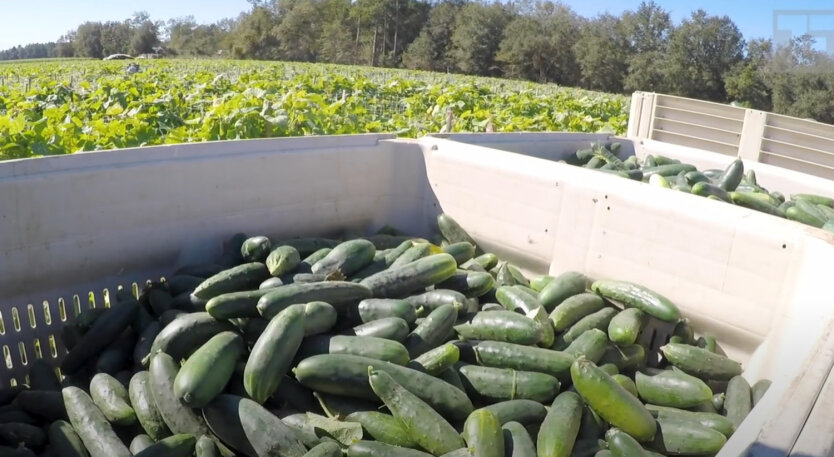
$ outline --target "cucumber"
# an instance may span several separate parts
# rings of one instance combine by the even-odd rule
[[[614,457],[649,457],[645,450],[642,447],[630,434],[616,428],[610,428],[606,434],[606,440],[609,449]]]
[[[498,263],[498,258],[495,254],[491,253],[484,253],[473,258],[471,262],[475,263],[481,266],[485,270],[490,270],[495,267]]]
[[[597,280],[591,286],[591,290],[606,298],[621,303],[627,307],[637,308],[649,315],[666,322],[678,322],[680,318],[679,310],[672,302],[663,296],[643,286],[625,281],[605,280]]]
[[[109,421],[115,425],[126,426],[134,424],[137,418],[135,413],[131,405],[127,389],[116,379],[112,376],[105,373],[98,373],[92,379],[90,383],[90,394],[95,404]]]
[[[736,429],[742,422],[750,412],[752,408],[752,394],[750,385],[742,376],[738,375],[729,380],[727,387],[725,400],[723,406],[724,414],[733,424]]]
[[[87,450],[79,436],[70,424],[63,420],[58,420],[49,425],[47,432],[48,440],[51,446],[60,450],[58,454],[62,457],[85,457],[89,456]]]
[[[409,325],[413,324],[417,317],[416,310],[408,301],[396,299],[378,299],[370,298],[361,301],[357,307],[360,318],[363,323],[367,323],[376,320],[389,317],[397,317],[405,320]]]
[[[223,391],[234,373],[236,363],[246,349],[242,338],[237,333],[226,331],[218,334],[213,337],[190,356],[177,373],[174,384],[174,394],[181,403],[192,408],[202,408]]]
[[[680,408],[689,408],[712,399],[713,393],[707,384],[695,377],[679,371],[671,370],[664,370],[657,373],[646,374],[638,371],[635,375],[635,382],[639,396],[644,402],[664,406]]]
[[[688,184],[692,186],[699,182],[704,182],[709,183],[712,181],[709,177],[698,171],[690,171],[685,174],[685,177]]]
[[[312,265],[311,271],[315,274],[329,274],[338,272],[347,277],[360,270],[372,262],[376,249],[373,243],[364,239],[355,239],[347,241],[341,243],[335,247],[322,259]]]
[[[416,310],[423,309],[422,314],[427,314],[444,305],[450,305],[459,310],[463,310],[466,308],[467,300],[463,294],[457,291],[444,289],[437,289],[408,297],[405,300]]]
[[[535,309],[526,313],[526,317],[531,319],[538,324],[541,334],[541,338],[537,344],[542,347],[547,348],[552,347],[556,339],[555,332],[551,322],[547,313],[544,308],[544,307],[540,306]]]
[[[544,275],[531,279],[530,283],[530,287],[537,292],[541,292],[548,284],[556,279],[556,277],[549,275]]]
[[[412,438],[419,446],[436,455],[447,453],[460,448],[464,446],[464,442],[449,422],[445,419],[428,404],[399,384],[387,373],[387,372],[369,369],[368,374],[370,386],[374,392],[390,410],[393,416],[399,420]]]
[[[321,409],[327,417],[342,421],[349,415],[356,412],[365,412],[376,411],[379,407],[378,403],[343,396],[314,392],[313,395],[318,402]]]
[[[503,455],[507,457],[537,457],[536,447],[527,430],[520,423],[511,421],[502,425],[502,429],[504,445]]]
[[[241,246],[241,257],[244,262],[263,262],[269,254],[271,250],[271,242],[266,236],[255,236],[246,239]]]
[[[164,352],[170,355],[173,359],[178,361],[187,357],[215,335],[224,331],[234,331],[234,327],[230,322],[216,320],[209,314],[204,312],[179,315],[161,330],[155,339],[148,357],[142,361],[143,366],[147,366],[153,354],[160,352]]]
[[[657,420],[658,432],[652,446],[665,455],[712,455],[718,452],[726,442],[726,437],[719,432],[704,426],[696,421],[675,417],[659,417]]]
[[[809,208],[800,207],[798,203],[802,200],[798,200],[796,205],[790,207],[785,210],[785,214],[787,219],[795,221],[818,228],[822,228],[827,221],[817,213],[819,212],[813,212],[805,211]]]
[[[712,353],[719,353],[717,346],[717,341],[714,336],[709,334],[705,334],[698,338],[695,345],[708,351]]]
[[[137,368],[141,368],[143,359],[147,358],[150,353],[154,341],[162,328],[159,322],[153,322],[145,328],[140,335],[134,348],[132,358]]]
[[[218,450],[217,445],[213,439],[207,435],[203,435],[197,439],[195,447],[195,457],[220,457],[221,455],[220,451]]]
[[[465,388],[470,395],[489,401],[503,401],[515,399],[528,399],[542,403],[551,401],[559,391],[560,383],[556,377],[541,373],[479,366],[475,365],[460,365],[458,370]]]
[[[323,413],[320,406],[320,402],[315,397],[312,391],[301,385],[293,377],[285,375],[282,378],[276,391],[271,398],[266,403],[271,406],[277,403],[285,403],[287,407],[300,411],[308,411],[316,413]],[[245,394],[245,387],[243,391]]]
[[[734,191],[739,185],[744,175],[744,165],[742,159],[737,159],[727,166],[727,167],[717,181],[717,185],[721,188],[729,192]]]
[[[613,379],[630,393],[635,396],[639,395],[635,382],[627,376],[620,374],[611,375]]]
[[[305,337],[324,333],[330,331],[336,324],[338,317],[337,311],[329,303],[318,301],[314,301],[306,304],[304,307],[305,318],[304,323],[304,333]]]
[[[302,457],[306,452],[306,448],[296,437],[292,429],[277,417],[254,401],[246,398],[226,396],[220,402],[228,400],[228,404],[233,405],[237,402],[237,406],[226,410],[231,416],[236,410],[245,435],[255,452],[259,456]]]
[[[401,342],[405,341],[406,337],[410,333],[408,323],[403,319],[396,317],[389,317],[376,320],[355,327],[345,332],[350,335],[374,337],[388,339]]]
[[[14,404],[24,411],[24,413],[15,409],[5,413],[13,416],[4,418],[0,415],[0,423],[11,422],[22,422],[36,424],[35,420],[25,414],[28,413],[44,419],[48,421],[63,420],[67,420],[67,414],[63,402],[61,391],[43,390],[27,390],[19,393],[15,400]]]
[[[323,439],[318,437],[315,427],[309,422],[307,413],[297,413],[295,414],[281,414],[280,417],[283,422],[292,429],[296,436],[306,447],[311,448],[323,442],[339,443],[334,439],[327,438]],[[218,419],[222,421],[223,418]]]
[[[763,398],[767,391],[770,387],[772,383],[771,381],[766,379],[762,379],[757,382],[752,386],[751,393],[752,405],[753,407]]]
[[[430,255],[432,246],[428,243],[415,243],[399,256],[395,259],[392,262],[389,266],[391,268],[396,268],[407,264]]]
[[[404,344],[410,358],[415,358],[436,347],[442,344],[452,332],[458,312],[453,305],[445,304],[432,311],[423,322],[414,329],[406,338]]]
[[[185,433],[198,436],[208,433],[208,429],[198,416],[189,408],[181,404],[174,393],[174,383],[178,368],[176,362],[167,354],[160,352],[152,356],[149,369],[149,384],[153,400],[160,415],[170,431],[175,434],[181,434]]]
[[[695,343],[694,332],[692,328],[688,319],[684,318],[675,326],[674,332],[674,336],[678,336],[681,340],[682,344],[688,344],[692,345]]]
[[[608,328],[608,336],[611,341],[618,345],[626,345],[635,343],[646,321],[646,316],[644,312],[637,308],[629,308],[618,313],[610,322]]]
[[[494,286],[494,281],[493,276],[486,272],[462,270],[457,270],[456,273],[449,278],[437,284],[436,288],[452,290],[462,293],[466,298],[473,298],[482,296],[489,292]]]
[[[256,289],[260,283],[270,277],[269,271],[263,263],[257,262],[251,262],[227,269],[208,278],[196,287],[192,295],[197,298],[203,300],[208,300],[214,297],[226,293]]]
[[[564,381],[570,379],[570,367],[576,357],[568,353],[509,343],[493,341],[479,341],[473,347],[478,363],[488,367],[510,369],[543,373]]]
[[[599,362],[601,364],[613,364],[617,367],[619,371],[625,371],[643,365],[646,359],[645,349],[640,344],[633,344],[631,345],[617,346],[613,345],[608,347],[605,351]]]
[[[649,178],[654,175],[659,175],[665,177],[673,177],[682,172],[689,173],[687,172],[696,171],[696,167],[690,164],[684,164],[670,164],[658,165],[654,167],[643,167],[642,170],[644,177],[644,179]]]
[[[405,240],[395,247],[385,253],[383,257],[383,261],[384,268],[390,267],[396,260],[412,247],[413,247],[414,243],[412,240]],[[362,276],[362,278],[369,276],[370,275],[365,275],[367,276]]]
[[[321,238],[310,237],[306,238],[294,238],[281,240],[273,243],[273,246],[292,246],[298,251],[301,257],[305,257],[309,256],[317,251],[328,248],[332,249],[340,243],[336,240]]]
[[[326,441],[328,442],[323,442],[310,449],[303,457],[342,457],[343,455],[341,447],[333,441]]]
[[[243,376],[245,389],[248,395],[258,403],[262,403],[274,393],[283,376],[287,372],[304,337],[305,314],[303,305],[291,305],[272,318],[266,328],[252,348],[246,363]]]
[[[716,185],[706,182],[698,182],[692,186],[691,191],[692,194],[706,197],[715,198],[727,202],[732,202],[728,192]]]
[[[150,387],[149,373],[146,371],[138,371],[131,379],[129,385],[129,398],[136,415],[139,423],[149,437],[156,441],[171,435],[170,431],[164,421],[153,400]]]
[[[716,413],[700,412],[687,411],[675,408],[659,406],[657,405],[647,404],[646,407],[654,416],[662,418],[679,418],[697,422],[703,426],[710,428],[722,434],[727,437],[731,436],[735,428],[732,422],[727,418]]]
[[[532,345],[538,343],[541,338],[541,330],[539,325],[530,318],[508,311],[483,311],[478,313],[468,322],[455,326],[455,331],[464,339],[500,341],[524,345]]]
[[[409,367],[421,370],[433,376],[436,376],[443,371],[451,367],[459,361],[460,355],[459,349],[456,345],[447,343],[430,350],[422,354],[410,362]]]
[[[432,455],[418,450],[400,447],[387,444],[375,441],[361,440],[352,444],[347,448],[346,457],[433,457]]]
[[[236,451],[245,455],[254,457],[258,455],[247,437],[241,421],[242,415],[240,411],[241,401],[242,397],[224,394],[217,397],[201,410],[204,419],[214,436],[218,438],[224,443]]]
[[[462,391],[446,382],[415,370],[389,363],[359,356],[326,354],[310,357],[300,362],[294,370],[295,377],[303,385],[318,392],[330,393],[375,401],[377,397],[368,384],[367,370],[370,365],[376,370],[384,370],[405,388],[414,393],[445,417],[451,420],[464,420],[473,409],[471,401]]]
[[[613,426],[621,429],[639,441],[648,441],[652,439],[656,432],[655,420],[639,399],[630,393],[618,383],[609,375],[601,370],[594,363],[582,358],[578,358],[571,367],[571,377],[575,388],[588,405],[606,421]]]
[[[196,438],[188,434],[178,434],[166,438],[148,447],[135,455],[138,457],[191,457],[194,451],[196,443]]]
[[[477,252],[477,245],[474,240],[460,225],[457,221],[447,214],[442,213],[437,216],[437,224],[440,232],[444,239],[451,243],[467,242],[476,247]],[[478,254],[482,254],[479,251]]]
[[[311,272],[313,264],[324,258],[333,248],[321,248],[310,254],[302,259],[296,270],[300,272]]]
[[[713,412],[722,411],[725,399],[725,393],[717,393],[713,395],[711,400]]]
[[[398,342],[382,338],[359,336],[333,335],[319,335],[305,338],[298,349],[297,358],[302,359],[315,355],[324,354],[351,354],[394,363],[398,365],[405,365],[409,360],[409,354],[405,347]]]
[[[166,285],[171,296],[174,297],[184,293],[191,293],[208,277],[212,276],[224,270],[221,268],[219,271],[215,272],[208,276],[180,275],[175,275],[166,279],[165,285]]]
[[[359,283],[371,290],[372,296],[378,298],[396,298],[405,296],[415,291],[423,289],[448,279],[455,273],[457,266],[453,257],[445,252],[428,256],[398,267],[393,267],[364,279]]]
[[[583,293],[589,285],[591,281],[588,277],[581,273],[573,271],[569,271],[558,276],[548,283],[540,292],[538,298],[541,304],[550,313],[567,298]]]
[[[568,329],[583,318],[601,310],[605,307],[605,303],[598,295],[587,293],[579,293],[566,298],[557,306],[552,311],[550,315],[550,319],[556,332],[562,332]]]
[[[139,302],[135,300],[128,300],[117,304],[105,312],[101,312],[95,322],[84,335],[66,355],[61,363],[60,367],[63,374],[73,374],[79,371],[89,361],[97,356],[119,338],[128,326],[132,323],[138,312]]]
[[[348,415],[345,420],[349,422],[356,422],[361,424],[363,428],[374,440],[396,446],[407,447],[412,448],[418,445],[411,437],[408,431],[398,419],[388,414],[382,413],[375,411],[365,411],[363,412],[355,412]]]
[[[452,255],[455,259],[458,265],[461,265],[473,258],[475,254],[475,246],[471,243],[465,241],[452,243],[442,248],[443,252]]]
[[[33,448],[41,448],[46,442],[47,438],[45,433],[42,428],[34,425],[22,423],[5,423],[0,425],[0,442],[17,446]]]
[[[571,455],[574,457],[614,457],[610,450],[608,450],[608,444],[603,440],[596,437],[592,439],[577,440],[574,446],[574,451]],[[601,432],[598,436],[604,436]]]
[[[792,200],[800,201],[800,200],[819,205],[823,205],[834,208],[834,198],[819,195],[811,194],[794,194],[790,196]]]
[[[605,353],[608,343],[608,337],[604,331],[595,328],[584,332],[570,343],[563,353],[573,356],[571,362],[576,358],[582,356],[595,363],[598,363]],[[569,378],[569,371],[570,365],[565,371]]]
[[[537,450],[539,456],[556,457],[570,457],[578,434],[581,421],[583,404],[580,396],[572,392],[564,392],[554,400],[542,424],[537,440]]]
[[[741,374],[741,364],[721,355],[713,353],[701,348],[687,345],[670,343],[660,348],[663,355],[671,364],[687,373],[705,380],[728,380]]]
[[[451,385],[456,388],[460,391],[465,393],[465,388],[458,372],[452,367],[439,373],[436,377],[441,380],[445,381],[447,384]]]
[[[608,374],[612,376],[618,374],[619,374],[619,369],[616,364],[610,363],[606,363],[604,364],[598,364],[598,367],[603,371]]]
[[[96,361],[94,372],[99,373],[105,373],[113,375],[127,368],[130,363],[130,358],[135,347],[136,343],[136,335],[132,329],[128,328],[110,346],[102,351]],[[42,374],[49,374],[52,370],[48,367],[44,367],[49,371]],[[32,382],[32,374],[30,371],[30,382]],[[53,373],[51,376],[55,377]]]
[[[514,311],[518,310],[525,314],[541,306],[537,298],[517,289],[513,286],[502,286],[497,288],[495,295],[499,303],[510,311]]]
[[[605,307],[600,310],[586,316],[581,319],[569,328],[566,332],[561,335],[561,339],[566,343],[569,344],[588,330],[595,329],[604,330],[608,328],[610,322],[617,313],[615,308]]]
[[[777,206],[757,198],[755,194],[747,192],[730,192],[729,194],[732,201],[736,205],[784,218],[786,217],[785,212],[783,211]]]
[[[205,307],[207,312],[216,319],[220,320],[236,318],[245,318],[260,317],[257,307],[257,303],[262,297],[276,288],[262,288],[257,290],[244,291],[240,292],[233,292],[219,295],[208,300]]]
[[[495,415],[488,410],[480,409],[472,412],[467,419],[464,424],[462,435],[468,448],[478,457],[504,457],[504,436],[499,422]]]
[[[362,285],[354,283],[341,281],[330,281],[319,283],[313,283],[291,284],[279,287],[266,294],[258,301],[257,308],[261,315],[270,320],[290,305],[318,301],[326,302],[338,310],[349,304],[371,297],[371,291]]]
[[[532,400],[522,399],[514,399],[495,403],[485,406],[480,409],[486,409],[496,416],[500,424],[504,425],[510,422],[515,422],[520,423],[526,426],[541,424],[547,414],[547,409],[540,403]]]
[[[274,277],[279,277],[289,273],[296,269],[301,264],[301,255],[297,249],[292,246],[287,245],[283,245],[272,250],[265,259],[265,264],[270,274]]]
[[[330,277],[324,274],[302,273],[299,273],[292,275],[292,279],[291,284],[321,283],[329,280],[330,279],[336,279],[336,277]],[[338,273],[334,275],[341,279]]]
[[[80,438],[91,457],[130,457],[131,453],[115,433],[107,420],[87,393],[76,387],[65,387],[62,392],[70,423]]]

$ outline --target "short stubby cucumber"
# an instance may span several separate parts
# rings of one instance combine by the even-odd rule
[[[607,280],[597,280],[591,286],[591,290],[606,298],[621,303],[627,307],[637,308],[649,315],[666,322],[676,322],[680,320],[680,313],[677,307],[667,298],[641,285],[625,281]]]

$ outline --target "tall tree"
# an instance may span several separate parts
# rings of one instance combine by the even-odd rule
[[[298,0],[288,12],[283,15],[281,22],[276,29],[279,42],[279,47],[282,59],[294,61],[315,61],[318,53],[318,44],[320,32],[319,27],[320,14],[316,3],[312,0]]]
[[[452,34],[455,27],[456,16],[461,7],[461,1],[444,1],[433,6],[429,13],[426,21],[415,40],[411,42],[403,55],[403,64],[406,68],[437,71],[448,71],[452,69],[451,51]]]
[[[451,48],[450,55],[457,70],[464,73],[480,75],[497,75],[500,71],[495,59],[500,46],[501,39],[506,26],[512,18],[512,13],[506,5],[497,2],[489,4],[483,4],[479,2],[471,2],[464,5],[456,16],[455,25],[451,38]]]
[[[631,52],[626,31],[620,18],[606,14],[599,17],[583,26],[577,42],[574,46],[574,51],[581,73],[581,80],[582,86],[588,89],[610,92],[622,92],[628,69],[628,62],[631,56]]]
[[[638,90],[649,91],[663,91],[666,87],[662,67],[659,63],[663,61],[669,35],[673,28],[669,13],[653,1],[643,1],[634,12],[629,11],[623,14],[623,25],[628,41],[630,49],[630,56],[628,60],[628,74],[624,82],[624,89],[629,92]]]
[[[102,28],[102,24],[98,22],[86,22],[78,27],[74,44],[76,55],[83,57],[98,58],[103,58],[103,50],[101,40]]]
[[[271,9],[266,7],[256,7],[251,12],[242,14],[230,34],[229,39],[229,45],[232,55],[236,58],[268,60],[273,60],[279,58],[279,42],[277,36],[274,32],[277,17]]]
[[[751,108],[768,111],[772,109],[772,102],[771,91],[767,83],[765,69],[773,57],[773,49],[771,40],[758,39],[748,42],[746,55],[743,61],[738,63],[725,76],[725,87],[728,97]]]

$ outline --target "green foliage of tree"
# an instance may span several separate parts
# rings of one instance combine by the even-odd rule
[[[580,69],[582,87],[589,89],[610,92],[622,92],[624,88],[624,79],[628,72],[629,61],[632,56],[627,34],[623,22],[620,18],[608,14],[600,16],[594,20],[587,23],[582,27],[579,37],[573,49]]]
[[[476,2],[471,2],[464,5],[456,15],[454,28],[451,38],[451,47],[449,55],[452,59],[455,69],[464,73],[483,75],[495,75],[500,74],[500,69],[495,59],[505,28],[511,19],[511,12],[507,6],[498,2],[487,4]]]

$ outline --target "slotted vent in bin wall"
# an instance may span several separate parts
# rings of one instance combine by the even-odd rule
[[[657,95],[651,129],[650,138],[656,140],[674,144],[708,150],[728,155],[737,155],[744,123],[745,110],[731,106],[677,97]]]
[[[834,126],[797,118],[773,114],[769,114],[765,123],[759,159],[760,162],[782,167],[829,179],[834,179]]]

